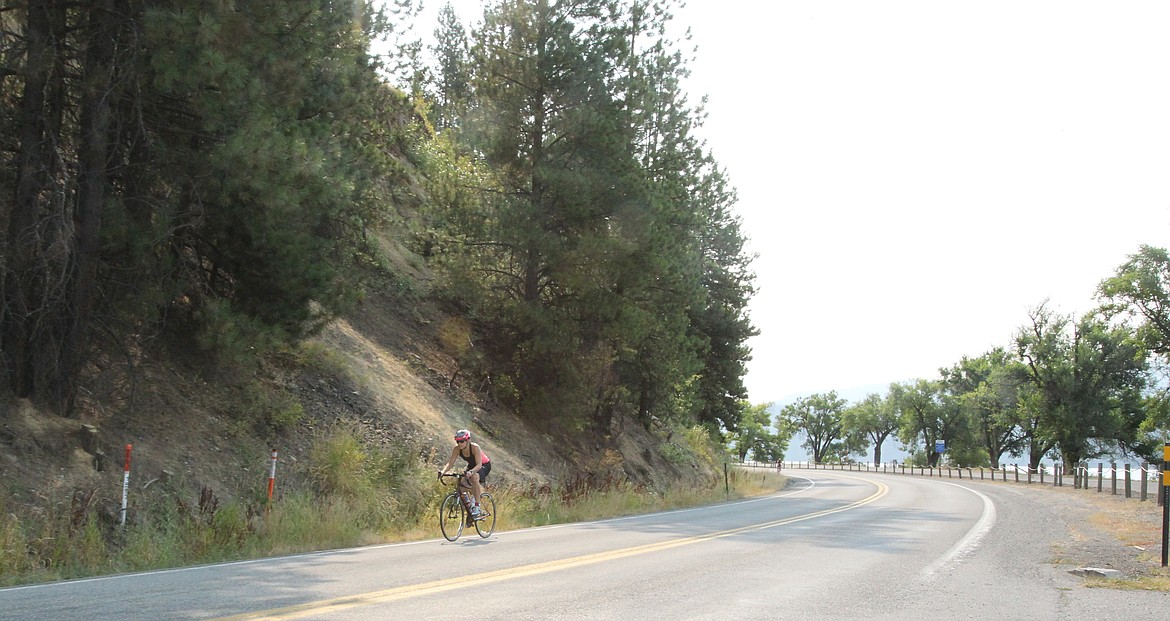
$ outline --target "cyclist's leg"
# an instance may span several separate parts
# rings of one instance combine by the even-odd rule
[[[459,477],[457,484],[458,493],[461,503],[466,507],[466,525],[471,526],[474,522],[474,508],[476,505],[476,498],[472,495],[474,489],[466,471],[463,476]],[[464,499],[470,499],[470,502],[464,502]]]
[[[475,498],[478,500],[483,495],[483,487],[490,472],[492,466],[490,462],[482,465],[480,471],[472,474],[473,480]]]
[[[477,511],[479,499],[479,495],[482,491],[479,481],[479,476],[477,472],[466,471],[462,480],[470,492],[472,500],[472,504],[469,508],[473,516],[477,515]]]
[[[468,474],[471,481],[473,489],[473,497],[478,503],[478,499],[483,491],[479,473],[472,472]]]

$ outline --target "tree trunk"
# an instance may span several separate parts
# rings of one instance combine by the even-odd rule
[[[80,24],[69,25],[64,2],[56,0],[29,3],[27,30],[28,43],[19,123],[21,127],[16,188],[8,231],[9,255],[3,281],[0,339],[6,381],[14,394],[47,405],[59,413],[68,414],[72,409],[78,374],[86,348],[86,326],[92,314],[102,215],[108,197],[115,56],[119,38],[120,16],[115,13],[119,0],[97,0],[88,6]],[[68,118],[78,118],[79,125],[64,122]],[[83,49],[81,58],[72,55],[77,48]],[[69,76],[80,75],[80,83]]]
[[[62,45],[65,37],[65,11],[59,0],[44,0],[28,4],[26,36],[27,44],[19,122],[20,131],[16,189],[8,229],[8,251],[0,316],[0,343],[7,383],[16,396],[26,398],[44,397],[39,382],[46,358],[56,358],[47,333],[58,301],[51,293],[58,284],[53,277],[56,272],[49,263],[55,254],[63,253],[60,222],[53,218],[53,209],[62,207],[63,193],[55,186],[58,168],[54,151],[59,148],[64,101]]]
[[[89,37],[83,69],[83,88],[80,104],[81,121],[78,160],[79,176],[74,247],[70,284],[59,355],[56,361],[56,372],[51,383],[50,401],[58,411],[65,413],[72,411],[76,386],[76,379],[88,341],[87,324],[91,314],[95,292],[96,267],[102,217],[107,196],[111,143],[111,104],[113,86],[114,56],[118,32],[118,23],[115,16],[116,0],[97,0],[91,5],[88,20]]]
[[[884,436],[875,439],[874,458],[874,465],[878,467],[881,463],[882,451],[882,445],[886,436]]]
[[[934,450],[933,446],[928,448],[928,454],[927,463],[928,467],[933,468],[937,466],[939,459],[940,454]]]

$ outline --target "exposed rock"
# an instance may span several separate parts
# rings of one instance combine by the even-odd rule
[[[1123,573],[1114,569],[1090,567],[1083,567],[1070,570],[1069,573],[1076,575],[1087,577],[1107,578],[1120,579]]]

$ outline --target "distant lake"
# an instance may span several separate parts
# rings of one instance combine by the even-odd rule
[[[806,438],[804,432],[797,432],[790,441],[788,449],[785,454],[784,461],[811,461],[811,454],[806,451],[802,445]],[[883,442],[881,459],[884,464],[895,460],[899,463],[903,463],[910,455],[901,449],[901,442],[893,438],[888,438]],[[1098,463],[1103,464],[1104,470],[1109,471],[1111,462],[1116,461],[1119,471],[1128,463],[1133,468],[1140,468],[1142,461],[1131,458],[1123,458],[1103,457],[1089,460],[1091,470],[1095,472]],[[1009,455],[1003,458],[1004,465],[1014,464],[1023,466],[1028,461],[1026,457],[1013,457]],[[864,456],[850,456],[858,462],[872,462],[873,456],[873,447],[871,446]],[[1051,471],[1051,460],[1045,460],[1046,470]]]

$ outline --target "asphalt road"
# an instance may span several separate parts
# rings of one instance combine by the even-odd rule
[[[455,543],[434,540],[0,590],[0,619],[156,620],[163,619],[317,619],[355,621],[449,617],[487,620],[570,619],[929,619],[1030,620],[1170,618],[1170,594],[1092,589],[1052,561],[1052,543],[1067,532],[1041,496],[1024,487],[861,473],[799,471],[787,490],[769,497],[651,515],[499,533],[482,540],[472,532]]]

